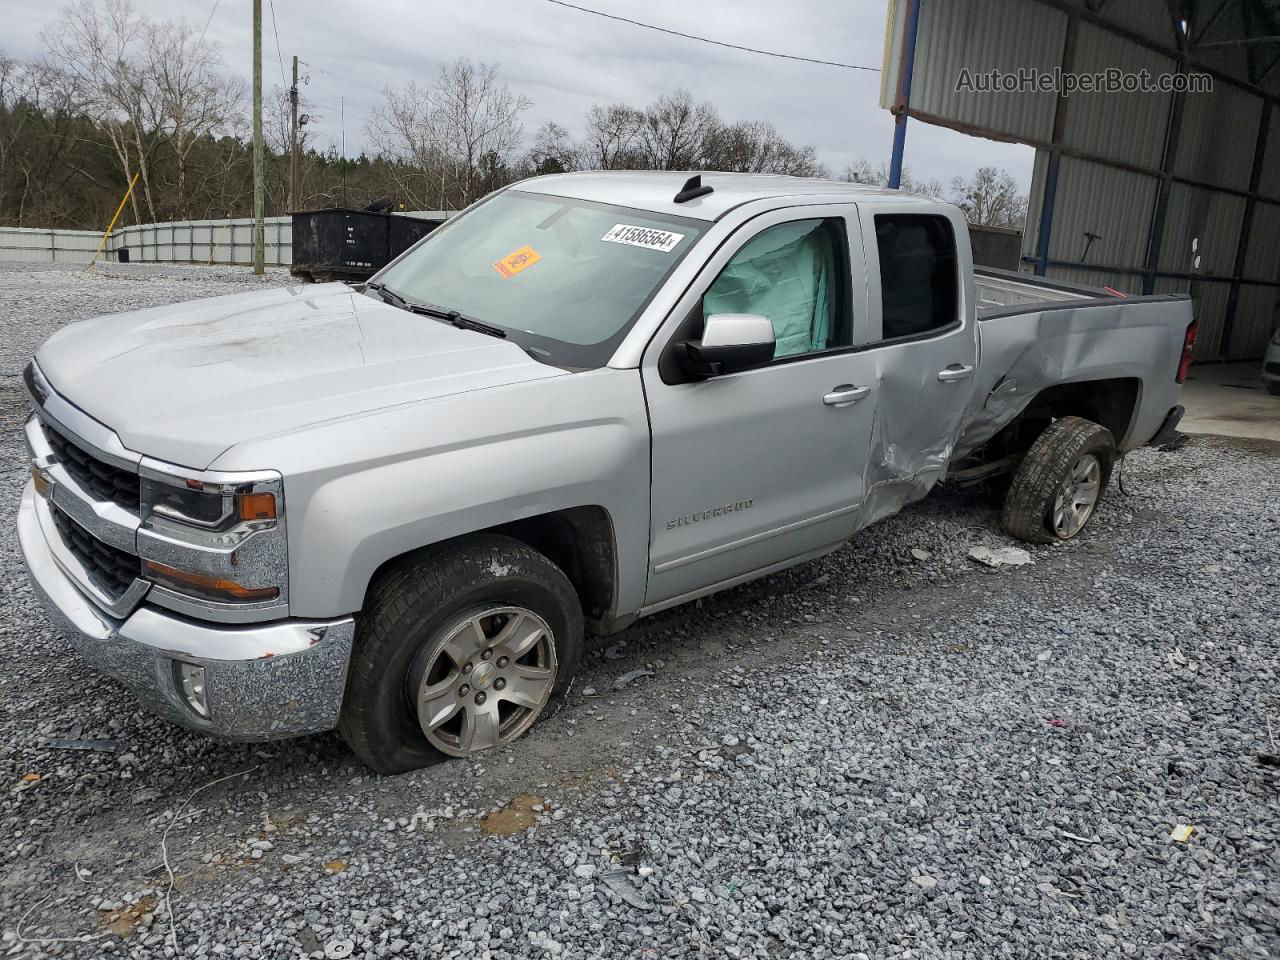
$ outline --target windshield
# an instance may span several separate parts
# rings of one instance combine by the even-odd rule
[[[605,364],[647,302],[706,227],[701,222],[608,205],[506,190],[446,225],[376,278],[390,290],[412,302],[439,307],[497,327],[541,360],[568,367],[593,367]]]

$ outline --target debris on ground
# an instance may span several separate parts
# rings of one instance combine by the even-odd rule
[[[1175,842],[1182,843],[1187,843],[1194,832],[1195,827],[1179,823],[1172,831],[1170,835],[1170,839]]]
[[[924,562],[930,560],[933,556],[932,552],[926,549],[918,548],[912,548],[910,552],[911,557],[917,561]]]
[[[653,909],[653,905],[646,898],[630,877],[629,871],[612,871],[605,874],[602,879],[606,886],[616,894],[628,905],[639,910],[648,911]]]
[[[130,747],[126,742],[117,740],[97,739],[46,739],[41,742],[41,748],[59,750],[86,751],[119,754],[127,753]]]
[[[1100,837],[1087,837],[1061,829],[1059,829],[1059,833],[1065,838],[1080,842],[1091,844],[1097,844],[1102,842]]]
[[[627,672],[617,678],[613,681],[612,688],[615,691],[620,691],[636,680],[643,677],[652,677],[656,674],[651,670],[642,668]]]
[[[991,567],[1010,566],[1020,566],[1032,563],[1032,557],[1027,550],[1016,547],[1006,547],[992,548],[984,546],[977,546],[970,549],[968,553],[969,558],[985,566]]]

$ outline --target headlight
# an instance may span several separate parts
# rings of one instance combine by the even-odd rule
[[[283,483],[278,472],[238,473],[190,471],[144,458],[140,466],[142,498],[138,550],[143,562],[144,576],[155,584],[148,598],[153,602],[188,615],[239,623],[287,615],[287,553]]]
[[[146,510],[172,520],[209,530],[224,529],[237,522],[273,520],[278,516],[275,496],[270,492],[236,492],[235,485],[212,483],[191,479],[182,480],[183,486],[177,486],[173,481],[144,478],[142,484],[142,502]]]

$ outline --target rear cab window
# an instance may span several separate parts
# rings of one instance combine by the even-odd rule
[[[960,323],[960,297],[956,242],[951,221],[942,215],[894,214],[875,214],[874,221],[881,282],[882,322],[881,341],[891,341],[926,336]]]

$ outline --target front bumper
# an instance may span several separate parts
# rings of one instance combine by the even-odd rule
[[[111,617],[81,591],[60,565],[49,539],[57,536],[47,504],[28,481],[21,500],[17,524],[21,549],[34,588],[58,629],[88,664],[123,683],[149,710],[166,719],[202,733],[238,740],[271,740],[334,729],[339,716],[354,633],[353,618],[330,621],[285,620],[242,626],[199,622],[142,605],[122,620]],[[178,678],[178,663],[203,667],[207,717],[200,716],[185,700]]]

